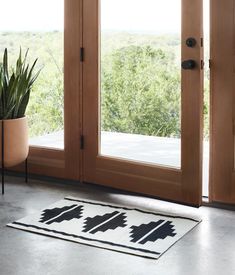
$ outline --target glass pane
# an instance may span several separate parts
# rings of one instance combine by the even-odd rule
[[[20,46],[24,54],[29,48],[28,60],[31,64],[38,57],[37,68],[42,68],[40,75],[36,82],[32,90],[29,105],[27,109],[27,114],[29,121],[30,144],[33,145],[54,147],[62,149],[64,146],[64,137],[63,130],[64,126],[63,111],[64,110],[63,103],[64,90],[63,75],[63,66],[64,50],[63,41],[64,19],[64,0],[42,0],[38,1],[28,0],[9,0],[1,2],[2,13],[0,17],[0,50],[2,54],[5,47],[9,50],[10,66],[14,66],[17,57],[19,53]]]
[[[101,136],[100,153],[104,155],[132,160],[140,162],[146,162],[160,165],[177,167],[181,166],[181,58],[181,0],[101,0],[101,73],[100,77],[101,95]]]

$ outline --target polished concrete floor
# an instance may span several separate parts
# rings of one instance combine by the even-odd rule
[[[161,201],[155,199],[123,194],[115,191],[88,185],[77,184],[77,186],[66,185],[50,182],[34,180],[30,179],[29,183],[25,184],[21,178],[7,177],[6,194],[0,197],[0,275],[101,275],[155,275],[192,275],[196,274],[215,275],[235,275],[235,212],[226,210],[204,207],[197,209]],[[139,257],[79,244],[9,228],[5,224],[31,214],[68,195],[72,195],[82,198],[93,199],[144,208],[149,210],[192,215],[202,218],[202,222],[172,247],[158,260],[151,260]]]

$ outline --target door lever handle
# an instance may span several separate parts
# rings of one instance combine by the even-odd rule
[[[191,70],[195,68],[196,66],[196,62],[193,60],[186,60],[184,61],[183,61],[181,65],[184,70]]]

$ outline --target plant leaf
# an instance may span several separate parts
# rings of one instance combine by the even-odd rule
[[[16,62],[15,71],[13,70],[9,80],[8,63],[8,54],[7,49],[4,50],[3,61],[3,65],[0,64],[0,119],[10,119],[22,117],[24,116],[29,100],[32,85],[40,74],[41,70],[38,70],[33,76],[33,72],[38,59],[34,61],[31,67],[27,62],[27,58],[29,49],[28,48],[22,61],[22,51],[20,47],[19,55]]]

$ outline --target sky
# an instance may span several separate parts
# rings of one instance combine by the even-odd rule
[[[102,30],[142,31],[146,32],[163,33],[179,33],[181,26],[181,0],[101,0],[101,18]],[[63,30],[63,26],[64,0],[0,0],[1,11],[0,20],[0,31],[38,31]],[[203,0],[206,4],[208,0]]]
[[[181,0],[101,0],[101,22],[103,30],[114,30],[143,31],[161,33],[180,33],[181,27]],[[209,29],[209,0],[203,0],[204,6],[204,28],[207,33]]]
[[[43,30],[63,30],[64,4],[64,0],[0,0],[1,13],[0,18],[0,31],[30,31],[34,30],[38,31]]]
[[[101,0],[101,21],[103,30],[120,30],[135,31],[160,32],[179,32],[181,27],[181,0],[114,0]]]

